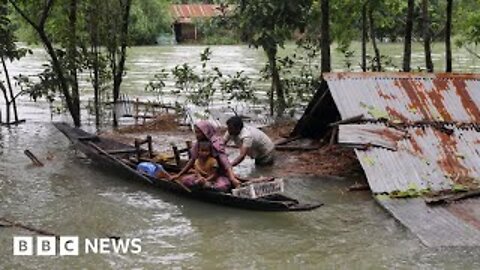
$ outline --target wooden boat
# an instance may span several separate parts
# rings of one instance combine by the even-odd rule
[[[320,203],[300,203],[299,201],[281,194],[276,194],[254,199],[237,197],[229,193],[220,192],[204,189],[186,190],[184,186],[177,182],[156,178],[143,174],[136,170],[136,165],[139,161],[134,159],[137,157],[138,147],[122,143],[117,141],[92,134],[78,128],[74,128],[65,123],[54,123],[55,127],[65,135],[73,143],[76,148],[82,152],[89,158],[93,160],[94,164],[112,169],[116,172],[129,179],[146,182],[167,191],[178,193],[191,198],[207,202],[228,206],[254,210],[267,211],[306,211],[315,209],[324,204]],[[181,167],[173,165],[162,164],[169,172],[178,172]],[[141,149],[145,153],[148,151]]]

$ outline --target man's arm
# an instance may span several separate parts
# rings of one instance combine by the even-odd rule
[[[234,159],[233,163],[232,161],[232,166],[235,166],[242,162],[245,158],[246,156],[253,144],[253,139],[250,137],[246,137],[242,139],[242,144],[240,148],[240,153],[238,157]]]
[[[237,165],[242,162],[245,158],[249,149],[249,147],[246,147],[242,145],[242,147],[240,149],[240,153],[238,157],[234,159],[234,160],[231,164],[233,167]]]
[[[224,143],[226,146],[229,141],[230,141],[231,137],[228,131],[224,134],[223,139],[224,139]]]

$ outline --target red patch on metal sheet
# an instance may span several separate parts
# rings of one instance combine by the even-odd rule
[[[377,89],[377,92],[380,97],[386,100],[395,100],[398,98],[394,95],[390,95],[384,92],[380,89]]]
[[[431,120],[430,114],[426,108],[428,108],[427,103],[427,98],[426,94],[422,91],[418,91],[416,85],[422,85],[417,83],[411,80],[401,79],[399,80],[395,80],[394,84],[407,94],[410,102],[408,105],[409,108],[415,109],[421,113],[424,119]]]
[[[395,130],[391,128],[382,128],[384,129],[364,130],[367,132],[379,135],[383,138],[387,139],[391,141],[396,142],[403,139],[405,136],[405,134],[403,132]]]
[[[415,130],[415,134],[419,136],[424,136],[426,133],[424,129],[422,128],[416,128]]]
[[[473,121],[477,123],[480,122],[480,111],[468,92],[465,80],[461,80],[456,79],[452,80],[452,82],[455,87],[458,96],[459,96],[463,106]]]
[[[435,129],[434,132],[440,143],[438,145],[442,152],[440,158],[437,162],[444,173],[448,175],[455,176],[453,175],[460,176],[469,176],[469,170],[459,161],[457,149],[457,142],[454,136],[451,136],[441,131]]]
[[[432,104],[440,115],[444,121],[450,122],[454,120],[453,119],[446,107],[444,101],[444,96],[442,95],[442,91],[448,91],[449,89],[448,82],[447,80],[439,79],[435,79],[431,81],[433,82],[434,88],[427,92],[429,97],[432,102]]]
[[[467,209],[467,208],[464,204],[466,203],[464,202],[460,203],[456,203],[449,205],[448,210],[450,213],[478,229],[480,229],[480,220],[474,215],[472,213],[471,209]]]
[[[398,120],[404,123],[405,123],[409,122],[408,118],[403,115],[395,110],[395,109],[389,106],[386,107],[387,112],[394,120]]]
[[[422,149],[414,137],[410,137],[409,140],[412,146],[414,152],[417,154],[423,155],[423,151]]]

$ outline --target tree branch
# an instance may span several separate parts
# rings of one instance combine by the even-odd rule
[[[34,28],[38,31],[41,29],[43,29],[51,9],[53,5],[54,0],[48,0],[45,7],[44,8],[39,24],[37,24],[30,18],[27,15],[18,5],[15,0],[8,0],[12,5],[17,12]]]
[[[476,57],[480,59],[480,54],[479,54],[475,52],[471,49],[466,46],[463,47],[468,51],[466,52],[468,52]]]
[[[12,100],[14,100],[20,96],[21,95],[25,93],[26,91],[27,90],[22,90],[16,94],[13,98]]]
[[[48,0],[48,1],[45,7],[40,21],[39,24],[39,25],[43,29],[45,24],[51,9],[53,5],[53,1],[55,0]]]
[[[14,8],[20,15],[23,18],[34,28],[38,31],[40,30],[40,29],[39,25],[38,25],[26,15],[26,13],[17,5],[16,1],[12,0],[8,0],[12,5]]]

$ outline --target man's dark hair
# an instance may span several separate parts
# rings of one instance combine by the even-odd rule
[[[244,126],[242,118],[238,116],[234,116],[230,118],[229,118],[226,123],[228,127],[232,127],[236,129],[241,130],[243,127]]]

